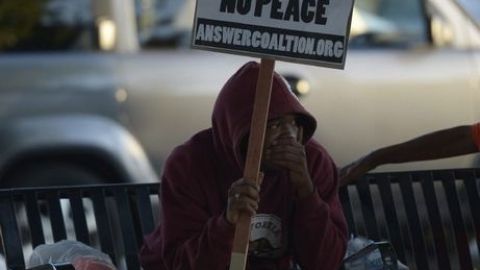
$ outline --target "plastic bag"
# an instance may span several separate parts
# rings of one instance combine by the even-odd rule
[[[52,264],[64,264],[68,263],[73,265],[76,270],[115,270],[116,268],[108,255],[98,250],[77,241],[67,240],[63,240],[53,244],[46,244],[37,246],[33,251],[27,264],[27,268],[31,268],[37,266],[51,263]]]
[[[2,255],[4,254],[0,254],[0,270],[7,270],[5,257]]]
[[[379,250],[375,248],[375,250],[369,253],[369,254],[351,262],[345,263],[345,270],[383,270],[383,263],[381,254]],[[347,250],[345,255],[345,259],[346,258],[356,253],[370,244],[375,242],[371,240],[364,237],[354,237],[352,236],[347,245]],[[399,270],[408,270],[408,267],[403,264],[399,261],[397,261],[398,267]]]

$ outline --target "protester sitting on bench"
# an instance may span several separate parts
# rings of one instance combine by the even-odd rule
[[[480,147],[480,122],[472,125],[466,125],[435,131],[402,143],[384,147],[374,151],[341,169],[340,172],[340,180],[342,186],[349,184],[369,171],[374,169],[379,166],[386,164],[428,160],[444,158],[474,153],[478,152]]]
[[[345,252],[347,241],[347,229],[338,195],[338,181],[336,166],[324,148],[311,138],[316,128],[316,121],[301,105],[281,76],[274,73],[270,111],[262,163],[263,179],[261,186],[256,186],[242,179],[247,147],[250,124],[259,69],[259,64],[250,61],[231,77],[221,91],[215,105],[212,118],[212,127],[196,134],[188,141],[174,150],[167,161],[162,180],[161,190],[163,221],[151,235],[146,238],[140,254],[142,265],[146,270],[161,269],[195,269],[226,270],[229,264],[236,223],[241,212],[252,215],[251,237],[247,269],[269,269],[288,270],[295,263],[306,269],[339,269]]]

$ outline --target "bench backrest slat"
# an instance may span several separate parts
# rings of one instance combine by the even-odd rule
[[[407,174],[402,174],[399,178],[400,189],[407,217],[409,233],[410,240],[413,245],[413,249],[415,261],[418,269],[427,269],[428,267],[426,246],[425,245],[422,229],[419,216],[417,209],[417,203],[414,194],[412,180],[411,175]]]
[[[467,238],[465,224],[464,224],[456,187],[454,175],[452,171],[451,173],[445,173],[434,175],[434,177],[440,179],[444,187],[445,192],[447,200],[449,212],[452,222],[456,243],[456,249],[458,253],[461,269],[473,269],[473,267],[469,249],[468,248],[468,240]]]
[[[75,233],[77,240],[88,245],[90,244],[89,233],[86,220],[85,209],[82,201],[83,195],[81,191],[76,190],[68,193],[68,195],[71,207]]]
[[[60,241],[66,238],[66,234],[65,223],[63,217],[62,210],[59,197],[58,195],[58,191],[54,190],[49,191],[45,191],[45,195],[48,205],[48,210],[50,217],[51,226],[54,242]]]
[[[151,233],[154,229],[155,226],[154,221],[153,212],[150,197],[150,193],[147,187],[137,187],[136,192],[136,203],[139,219],[141,231],[141,235],[145,235]]]
[[[404,245],[402,240],[399,222],[397,217],[397,213],[391,187],[390,179],[385,175],[378,177],[377,180],[378,186],[383,206],[390,242],[396,247],[402,247],[397,250],[397,256],[401,261],[405,262],[406,260],[404,249]]]
[[[20,236],[20,233],[17,226],[17,220],[15,216],[14,201],[12,194],[9,191],[8,193],[0,195],[0,226],[2,230],[1,235],[3,242],[3,247],[8,264],[11,269],[21,269],[25,267],[24,258]]]
[[[37,195],[36,191],[30,190],[32,191],[25,192],[24,197],[28,223],[29,228],[31,232],[32,243],[34,247],[44,243],[45,243],[44,231],[42,226],[38,203]]]
[[[100,246],[102,251],[110,256],[113,261],[117,261],[116,260],[113,243],[112,230],[111,222],[109,218],[109,214],[107,210],[105,197],[104,188],[98,188],[88,191],[93,204],[94,211],[97,230],[98,237],[100,242]]]
[[[442,221],[438,205],[438,202],[433,182],[433,178],[431,173],[427,172],[423,173],[419,173],[413,176],[415,179],[421,182],[423,193],[424,198],[427,210],[428,217],[431,227],[433,237],[435,245],[436,260],[438,269],[441,270],[446,269],[444,270],[450,269],[450,260],[448,255],[447,244],[445,237],[445,233],[442,226],[437,226],[443,223]]]
[[[140,265],[138,259],[138,248],[137,240],[135,236],[135,230],[132,222],[133,218],[131,208],[131,204],[126,189],[127,188],[116,188],[113,190],[116,203],[118,210],[119,221],[122,235],[127,267],[127,269],[139,269]]]
[[[460,175],[461,178],[465,179],[465,187],[467,192],[470,208],[470,213],[472,217],[474,224],[474,228],[477,233],[475,234],[476,236],[477,249],[480,250],[480,212],[478,208],[480,205],[480,201],[478,185],[476,179],[475,173],[472,171],[467,171]]]
[[[367,236],[377,242],[380,238],[379,235],[378,227],[376,219],[376,216],[374,212],[374,206],[370,189],[370,186],[367,178],[362,178],[357,184],[357,189],[359,196],[361,204],[361,209],[365,225],[366,225]]]

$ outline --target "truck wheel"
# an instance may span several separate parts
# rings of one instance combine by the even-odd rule
[[[53,186],[80,185],[87,184],[97,184],[102,182],[101,177],[90,169],[82,167],[79,165],[63,162],[39,162],[37,163],[30,163],[22,166],[10,173],[6,175],[5,181],[4,183],[9,187],[30,187]]]

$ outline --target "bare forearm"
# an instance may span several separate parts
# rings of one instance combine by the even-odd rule
[[[441,130],[421,136],[403,143],[390,146],[379,149],[371,153],[368,158],[372,168],[385,164],[427,160],[444,158],[467,154],[477,152],[477,148],[472,138],[471,126],[459,126],[453,128]]]

